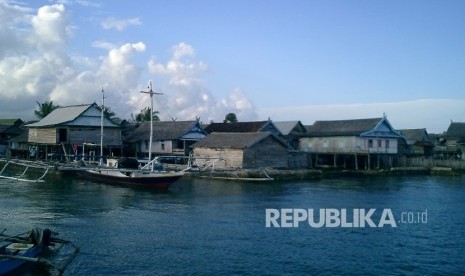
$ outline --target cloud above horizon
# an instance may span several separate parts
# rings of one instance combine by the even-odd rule
[[[119,19],[113,18],[114,17],[109,17],[102,21],[101,24],[102,28],[106,30],[113,29],[117,30],[118,31],[124,31],[127,27],[132,26],[141,25],[142,23],[140,19],[140,18]]]
[[[106,103],[119,116],[129,120],[131,113],[136,113],[147,106],[147,101],[139,92],[147,81],[141,78],[147,76],[165,78],[168,82],[160,84],[168,93],[163,97],[173,117],[179,120],[190,120],[199,117],[205,120],[221,121],[228,112],[235,112],[242,120],[252,120],[257,117],[253,103],[238,89],[234,90],[224,99],[216,99],[201,76],[209,72],[208,64],[196,60],[195,51],[192,46],[184,42],[174,45],[171,50],[171,58],[165,63],[160,63],[154,57],[145,64],[139,64],[135,61],[137,56],[145,52],[147,48],[144,42],[116,44],[102,40],[95,41],[88,47],[103,49],[107,54],[97,57],[70,55],[68,46],[73,30],[69,18],[69,12],[64,4],[55,4],[43,6],[36,10],[0,0],[0,37],[2,41],[0,48],[0,117],[19,117],[27,120],[34,119],[33,110],[37,107],[37,103],[52,100],[61,106],[91,103],[95,101],[100,103],[102,87],[106,92]],[[142,24],[139,18],[120,20],[110,18],[102,22],[103,28],[123,31],[127,26]]]

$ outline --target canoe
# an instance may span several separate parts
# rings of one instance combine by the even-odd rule
[[[58,243],[63,244],[71,244],[75,249],[76,254],[78,250],[71,242],[55,238],[51,235],[54,234],[48,229],[35,228],[28,232],[14,236],[3,235],[4,229],[0,234],[0,275],[14,275],[28,264],[42,264],[53,268],[58,272],[55,274],[61,274],[65,268],[54,264],[42,255]],[[74,258],[75,253],[74,252],[71,258]],[[35,266],[27,266],[28,268]]]

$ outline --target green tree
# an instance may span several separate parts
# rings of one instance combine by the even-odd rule
[[[36,101],[38,105],[38,109],[35,110],[34,113],[39,119],[43,119],[44,118],[48,115],[54,110],[60,107],[58,106],[60,105],[54,105],[52,101],[42,103],[42,104],[37,101]]]
[[[117,115],[108,107],[104,107],[104,114],[109,118],[113,118]]]
[[[235,113],[228,113],[225,117],[224,121],[222,122],[227,123],[233,123],[238,122],[238,121],[237,117]]]
[[[151,113],[153,117],[153,121],[158,121],[160,120],[157,114],[160,112],[156,111],[155,110],[152,114],[151,110],[149,107],[145,107],[147,108],[142,109],[140,113],[136,114],[136,116],[135,117],[132,113],[131,115],[132,121],[135,122],[149,122],[151,118],[150,119]]]

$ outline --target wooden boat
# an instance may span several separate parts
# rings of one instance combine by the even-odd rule
[[[4,230],[0,234],[0,275],[11,274],[15,274],[27,264],[40,264],[45,265],[54,269],[56,274],[61,274],[67,265],[77,253],[79,249],[73,245],[71,242],[55,238],[51,235],[54,234],[48,229],[33,228],[29,233],[13,236],[8,236],[3,234]],[[61,244],[71,244],[75,250],[69,258],[69,260],[66,260],[64,265],[60,266],[41,256],[57,243]]]
[[[103,165],[103,129],[104,101],[105,97],[102,89],[102,115],[100,150],[100,165],[96,168],[85,170],[78,170],[77,173],[81,176],[93,180],[102,182],[113,185],[119,185],[131,187],[140,187],[160,189],[168,189],[172,183],[176,181],[184,175],[184,171],[177,172],[173,171],[162,171],[154,170],[154,166],[158,163],[156,158],[154,159],[151,158],[152,150],[153,128],[153,115],[151,118],[149,144],[149,154],[148,158],[149,162],[139,170],[139,162],[126,162],[131,164],[130,168],[117,165],[114,167]],[[161,93],[154,93],[150,82],[150,91],[141,91],[141,93],[149,94],[151,99],[151,111],[153,111],[153,95]],[[123,162],[119,161],[120,165]],[[130,158],[125,159],[130,160]]]
[[[184,172],[164,171],[158,171],[147,169],[143,169],[123,167],[118,165],[119,161],[112,164],[116,163],[116,167],[108,167],[108,166],[76,171],[78,175],[88,179],[112,185],[116,185],[130,187],[153,188],[166,190],[176,181],[184,175]],[[132,159],[136,162],[138,160]],[[128,158],[123,159],[127,160]]]

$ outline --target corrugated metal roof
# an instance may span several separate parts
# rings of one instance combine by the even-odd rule
[[[62,107],[57,108],[44,118],[38,122],[27,125],[27,127],[41,127],[58,125],[66,123],[74,120],[80,115],[88,109],[95,104],[81,105]]]

